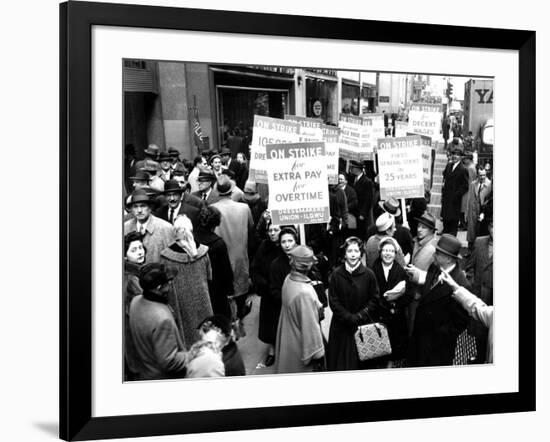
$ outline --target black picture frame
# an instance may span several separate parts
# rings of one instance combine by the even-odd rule
[[[435,25],[190,9],[101,3],[69,2],[60,5],[60,289],[60,437],[65,440],[84,440],[315,425],[528,411],[535,411],[535,215],[535,32],[531,31]],[[506,393],[276,407],[122,416],[92,417],[92,213],[92,137],[91,31],[93,25],[204,31],[317,38],[516,50],[519,54],[519,160],[519,228],[522,233],[519,245],[519,286],[522,292],[519,307],[519,392]]]

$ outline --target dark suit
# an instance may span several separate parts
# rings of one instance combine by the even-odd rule
[[[432,264],[429,268],[426,276],[426,280],[422,288],[420,300],[416,312],[413,330],[407,356],[407,365],[416,367],[429,366],[439,366],[452,365],[457,339],[468,324],[468,315],[464,310],[452,297],[452,289],[444,282],[437,283],[440,272],[439,266]],[[470,285],[462,271],[457,264],[454,269],[450,272],[450,276],[460,285],[469,289]]]
[[[363,174],[358,180],[356,176],[355,178],[353,186],[357,196],[358,204],[358,209],[357,230],[358,236],[362,239],[364,239],[366,235],[367,229],[373,222],[372,217],[372,208],[374,193],[374,186],[372,181],[367,176]],[[363,217],[363,220],[360,220],[359,217]]]
[[[483,236],[476,239],[474,244],[474,248],[466,266],[468,273],[473,270],[473,276],[472,280],[473,292],[476,295],[488,305],[493,305],[493,254],[489,255],[490,241],[490,236]],[[486,356],[488,335],[488,328],[484,326],[481,322],[471,319],[468,327],[468,331],[470,335],[474,336],[476,341],[477,355],[483,358]]]
[[[211,191],[206,200],[205,199],[206,204],[209,205],[213,204],[219,201],[220,197],[216,188],[214,186]],[[201,200],[202,201],[204,201],[202,198],[202,192],[200,191],[195,191],[197,192],[192,192],[191,195]]]
[[[200,209],[186,201],[185,200],[186,195],[184,194],[182,198],[180,208],[178,212],[173,216],[173,221],[179,215],[185,214],[191,221],[195,231],[199,226],[199,215]],[[170,222],[169,216],[170,212],[170,207],[167,205],[158,210],[155,214],[158,217],[168,222]]]
[[[242,190],[244,190],[244,186],[248,177],[248,170],[245,164],[237,161],[232,158],[227,168],[236,174],[234,179],[237,186]]]
[[[459,162],[455,169],[453,170],[454,163],[449,163],[446,167],[443,173],[443,178],[444,182],[442,190],[442,201],[441,216],[443,220],[443,233],[448,233],[456,236],[458,229],[458,224],[461,212],[462,196],[468,191],[469,183],[469,177],[467,169]]]

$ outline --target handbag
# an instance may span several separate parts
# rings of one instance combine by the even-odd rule
[[[372,323],[359,326],[354,336],[359,359],[362,361],[370,360],[391,354],[392,351],[387,328],[384,324],[377,322],[379,323]],[[367,316],[369,316],[367,311]]]

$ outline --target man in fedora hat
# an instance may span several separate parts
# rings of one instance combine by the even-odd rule
[[[362,239],[366,237],[368,227],[373,224],[372,219],[373,217],[372,210],[374,195],[374,183],[364,174],[364,164],[354,161],[350,161],[350,171],[355,177],[352,185],[356,193],[358,201],[358,208],[357,231],[358,236]]]
[[[220,211],[221,215],[221,221],[219,226],[217,226],[214,232],[222,238],[226,244],[231,265],[233,272],[234,299],[237,305],[237,315],[238,319],[242,319],[246,299],[249,289],[249,274],[248,241],[251,232],[254,227],[251,213],[247,204],[240,202],[233,201],[230,196],[231,194],[231,183],[229,179],[226,175],[221,175],[217,183],[217,191],[219,195],[219,201],[211,205]]]
[[[235,160],[231,156],[231,150],[227,148],[222,148],[220,152],[221,159],[222,163],[222,168],[231,171],[235,174],[233,178],[236,184],[239,189],[244,190],[244,186],[247,178],[247,176],[243,176],[245,171],[244,163],[241,163]]]
[[[159,160],[160,170],[159,175],[160,179],[165,182],[171,179],[172,173],[172,155],[167,152],[162,152],[159,156]]]
[[[136,170],[141,170],[145,165],[145,161],[150,161],[156,165],[156,171],[160,170],[160,166],[157,162],[157,158],[160,151],[159,147],[155,144],[149,144],[147,148],[144,151],[144,159],[136,162],[135,165]]]
[[[143,166],[139,170],[147,172],[150,176],[149,182],[149,186],[161,193],[164,189],[164,181],[159,175],[160,167],[157,162],[148,159],[144,161]]]
[[[152,214],[152,208],[153,202],[145,190],[140,189],[133,192],[128,199],[126,206],[134,217],[124,223],[124,235],[134,231],[139,232],[143,237],[143,245],[147,251],[146,256],[146,263],[159,262],[161,251],[171,245],[175,241],[174,230],[171,224],[164,220],[157,217]]]
[[[163,207],[155,212],[155,215],[171,224],[173,224],[178,215],[185,214],[192,222],[194,229],[198,228],[199,224],[199,215],[200,209],[187,201],[190,196],[185,193],[185,189],[181,187],[178,181],[174,180],[168,180],[165,184],[165,189],[163,193],[167,201],[168,205]]]
[[[452,365],[454,357],[457,338],[468,325],[468,315],[452,298],[453,289],[442,282],[441,271],[445,271],[460,285],[469,290],[470,285],[464,273],[459,266],[461,242],[455,236],[448,234],[443,234],[435,247],[434,261],[425,273],[411,265],[408,270],[413,282],[422,286],[421,294],[417,309],[407,357],[407,365],[416,367]]]
[[[199,174],[197,178],[199,190],[190,194],[195,196],[205,202],[205,204],[212,204],[218,201],[220,197],[219,198],[218,190],[214,187],[217,180],[214,172],[209,169],[204,169],[199,172]]]
[[[171,310],[168,304],[169,283],[174,277],[176,272],[159,263],[151,263],[143,266],[140,272],[139,281],[143,293],[133,298],[129,308],[129,329],[135,348],[138,380],[147,380],[185,377],[188,356],[183,341]]]
[[[435,233],[436,231],[436,220],[434,216],[428,212],[426,212],[416,219],[417,223],[417,232],[414,244],[411,260],[412,266],[422,271],[427,271],[430,266],[433,262],[437,240]],[[411,335],[414,323],[414,319],[421,294],[422,285],[413,285],[414,293],[414,297],[408,307],[408,324],[409,336]],[[412,273],[410,270],[408,273]]]
[[[443,222],[443,233],[448,233],[456,236],[458,231],[458,226],[461,215],[462,200],[463,196],[468,190],[468,172],[461,162],[462,151],[457,144],[453,144],[451,151],[451,160],[447,165],[443,172],[443,183],[441,199],[441,215]]]
[[[229,179],[231,183],[231,192],[230,196],[234,201],[241,202],[245,202],[244,199],[244,192],[238,187],[237,186],[235,180],[235,174],[232,170],[228,169],[223,169],[221,174],[227,176]]]

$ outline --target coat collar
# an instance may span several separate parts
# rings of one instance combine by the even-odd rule
[[[195,258],[191,258],[177,243],[173,243],[172,245],[165,249],[161,252],[161,256],[173,261],[180,263],[190,263],[198,260],[208,253],[208,247],[202,244],[201,243],[197,249],[197,255]]]
[[[289,275],[289,278],[294,281],[297,282],[302,282],[307,283],[311,282],[311,279],[307,276],[303,274],[292,270]]]
[[[345,268],[345,265],[343,264],[338,267],[335,271],[335,272],[348,279],[350,279],[353,277],[361,275],[365,273],[366,273],[366,267],[361,263],[353,272],[351,275]]]

